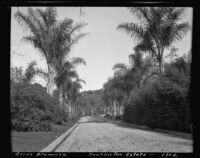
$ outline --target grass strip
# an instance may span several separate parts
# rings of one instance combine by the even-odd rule
[[[53,130],[50,132],[25,132],[11,131],[11,136],[12,152],[38,152],[40,151],[47,146],[54,140],[69,129],[70,128],[76,123],[77,123],[80,118],[81,117],[76,117],[78,118],[74,118],[74,119],[67,122],[62,125],[55,125],[53,126]]]

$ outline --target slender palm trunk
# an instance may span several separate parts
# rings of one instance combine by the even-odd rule
[[[113,116],[115,119],[116,115],[116,101],[114,99],[113,106]]]
[[[106,108],[104,106],[104,114],[106,114]]]
[[[52,66],[48,64],[48,78],[47,89],[47,93],[48,93],[52,96],[53,95],[53,91],[54,77],[54,70]]]
[[[73,118],[72,117],[72,110],[70,100],[68,106],[68,111],[69,119]]]
[[[118,117],[120,114],[120,107],[121,107],[119,103],[118,105]]]
[[[69,101],[65,104],[66,106],[66,111],[68,115],[68,119],[71,119],[71,112],[70,105],[70,101]]]
[[[94,114],[94,109],[92,105],[92,117]]]
[[[162,65],[159,61],[159,73],[162,74]]]
[[[76,107],[74,103],[74,116],[76,116]]]
[[[59,97],[60,107],[63,108],[63,91],[61,87],[59,89]]]
[[[162,61],[164,49],[162,48],[158,48],[158,57],[157,57],[159,69],[159,74],[161,74],[161,76],[163,72]]]
[[[82,108],[82,116],[84,116],[85,115],[84,108]]]
[[[123,106],[120,106],[120,115],[123,115]]]

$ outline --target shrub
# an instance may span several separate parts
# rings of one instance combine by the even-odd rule
[[[190,122],[191,124],[190,116],[190,112],[189,93],[188,89],[180,86],[170,81],[165,78],[159,78],[158,80],[152,81],[145,85],[144,85],[139,89],[135,89],[131,94],[127,103],[125,103],[124,120],[132,123],[141,124],[149,126],[153,128],[162,128],[181,131],[185,131],[190,132]]]
[[[58,124],[62,124],[63,121],[67,121],[67,117],[65,112],[58,106],[59,103],[57,98],[56,97],[52,97],[47,93],[45,88],[38,84],[31,85],[29,84],[17,83],[12,83],[11,88],[11,124],[13,129],[21,131],[50,131],[52,123]],[[61,114],[62,111],[62,116]]]

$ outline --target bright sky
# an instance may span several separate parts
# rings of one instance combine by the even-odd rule
[[[103,85],[109,77],[113,76],[113,72],[112,68],[114,64],[119,63],[128,63],[128,55],[132,54],[134,53],[132,49],[135,44],[133,40],[123,32],[115,29],[119,24],[123,22],[139,22],[134,15],[132,15],[126,7],[82,7],[82,12],[86,13],[80,17],[80,7],[57,7],[58,15],[58,20],[63,19],[66,17],[73,19],[76,22],[85,22],[89,25],[82,29],[82,33],[90,33],[89,35],[79,41],[79,43],[75,45],[71,52],[71,56],[80,57],[84,58],[88,66],[81,66],[76,67],[80,77],[81,78],[86,81],[86,85],[83,85],[82,91],[87,90],[92,90],[101,89]],[[11,66],[18,66],[27,67],[27,63],[36,59],[38,66],[45,70],[47,69],[46,60],[38,54],[41,54],[31,45],[21,40],[24,35],[26,35],[26,31],[19,25],[14,17],[14,13],[17,11],[17,7],[12,7],[11,20],[11,50],[12,50],[21,55],[18,55],[11,53]],[[178,54],[180,55],[188,52],[191,48],[191,30],[185,37],[184,39],[176,43],[175,45],[178,49]],[[187,22],[192,23],[192,8],[187,8],[183,18],[182,22]],[[36,77],[36,81],[41,83],[45,87],[45,82]],[[27,11],[27,7],[19,7],[20,11],[25,12]]]

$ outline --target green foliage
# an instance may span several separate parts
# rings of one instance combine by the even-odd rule
[[[157,80],[150,82],[139,89],[133,90],[128,101],[125,105],[124,118],[126,121],[145,125],[149,126],[153,128],[162,128],[174,130],[190,132],[190,126],[191,122],[190,117],[190,112],[189,91],[185,88],[180,86],[172,82],[166,78],[158,78]]]
[[[56,97],[52,97],[46,92],[46,88],[45,88],[38,84],[30,85],[32,84],[18,83],[13,83],[11,89],[11,122],[12,128],[21,131],[47,131],[51,130],[51,127],[52,123],[59,124],[63,123],[61,122],[63,121],[67,121],[67,115],[64,111],[59,108],[58,104],[58,100]]]
[[[91,113],[92,106],[93,106],[95,115],[97,113],[102,113],[104,105],[103,101],[102,100],[102,90],[93,90],[95,91],[90,90],[89,91],[85,91],[80,93],[80,95],[77,100],[77,106],[80,107],[79,110],[84,109],[86,115],[90,115]]]

